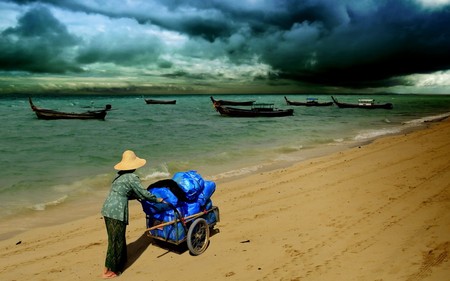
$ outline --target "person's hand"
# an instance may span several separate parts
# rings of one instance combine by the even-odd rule
[[[165,203],[164,199],[162,198],[158,198],[157,201],[159,203]]]

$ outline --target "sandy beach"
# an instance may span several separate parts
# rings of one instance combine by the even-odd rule
[[[426,124],[427,128],[404,134],[381,138],[371,143],[329,155],[304,161],[287,168],[255,173],[245,177],[219,183],[212,202],[220,208],[221,220],[216,226],[217,232],[210,239],[209,248],[201,256],[191,256],[188,251],[170,251],[154,242],[144,234],[145,220],[139,201],[130,201],[130,224],[127,230],[129,264],[119,280],[354,280],[448,280],[450,272],[450,119]],[[103,219],[99,215],[60,225],[31,230],[0,242],[0,280],[99,280],[103,267],[107,243]],[[99,211],[103,202],[99,202]]]

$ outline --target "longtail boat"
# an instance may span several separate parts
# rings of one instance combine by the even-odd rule
[[[289,116],[293,115],[293,109],[280,109],[274,108],[274,104],[253,104],[251,109],[246,109],[233,107],[223,106],[215,106],[216,110],[223,116],[236,117],[280,117]]]
[[[334,103],[332,102],[320,102],[319,103],[318,98],[306,98],[306,102],[293,101],[289,100],[285,95],[284,99],[285,99],[287,104],[289,105],[296,106],[330,106]]]
[[[240,101],[222,100],[216,100],[211,96],[210,98],[214,106],[232,105],[233,106],[250,106],[254,104],[255,102],[254,100],[246,101]]]
[[[105,120],[106,115],[107,111],[111,110],[111,105],[107,104],[104,109],[89,111],[79,113],[69,112],[64,112],[36,107],[33,103],[30,96],[29,101],[31,108],[39,119],[44,119],[48,120],[57,119],[82,119],[80,120],[94,119]]]
[[[147,105],[148,104],[176,104],[176,100],[166,100],[150,99],[144,99]]]
[[[337,99],[332,96],[333,97],[331,97],[336,105],[340,108],[354,108],[375,109],[393,109],[393,103],[376,104],[374,100],[375,99],[360,99],[359,98],[358,103],[343,103],[338,101]]]

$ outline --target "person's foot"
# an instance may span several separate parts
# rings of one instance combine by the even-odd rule
[[[109,270],[107,271],[102,274],[102,278],[107,279],[114,278],[118,276],[117,274]]]

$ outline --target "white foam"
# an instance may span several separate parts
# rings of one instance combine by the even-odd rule
[[[398,133],[406,129],[416,127],[421,125],[425,122],[429,122],[438,121],[449,117],[450,113],[445,113],[443,114],[428,116],[408,121],[402,123],[402,126],[395,127],[391,128],[385,128],[374,130],[368,130],[360,132],[357,136],[354,137],[354,140],[359,141],[371,139],[381,136]]]
[[[30,207],[32,210],[39,211],[44,211],[47,207],[51,206],[55,206],[60,204],[64,202],[68,197],[68,195],[65,195],[55,200],[49,202],[43,203],[39,203],[34,205]]]
[[[168,164],[166,163],[162,163],[158,168],[152,169],[149,171],[144,171],[145,175],[141,177],[144,180],[151,180],[159,178],[165,178],[170,177],[170,173],[169,171]]]
[[[397,127],[393,128],[386,128],[375,130],[369,130],[363,131],[357,134],[353,139],[356,141],[360,141],[372,139],[377,137],[386,135],[393,134],[400,132],[403,129],[400,127]]]
[[[226,178],[230,178],[231,177],[245,175],[256,171],[262,168],[264,166],[262,165],[254,165],[256,166],[245,167],[240,169],[232,170],[227,172],[221,173],[213,177],[213,181],[214,180]]]
[[[159,171],[155,171],[148,174],[143,177],[143,180],[150,180],[158,178],[165,178],[170,177],[170,173],[168,172]]]
[[[450,115],[450,113],[445,113],[443,114],[435,115],[431,116],[427,116],[422,118],[412,120],[404,122],[402,123],[405,125],[419,125],[425,122],[429,122],[438,121],[442,119],[448,118]]]

